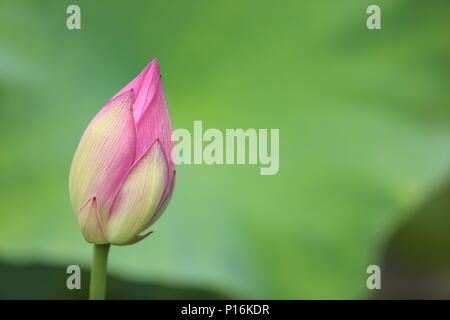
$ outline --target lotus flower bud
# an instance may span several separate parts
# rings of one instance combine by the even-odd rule
[[[162,85],[158,61],[155,59],[132,81],[114,96],[99,112],[90,123],[84,133],[74,156],[70,172],[69,185],[70,198],[85,240],[95,244],[109,244],[123,245],[137,242],[149,234],[138,235],[153,224],[162,213],[171,196],[174,185],[175,168],[171,158],[172,143],[171,138],[172,129]]]

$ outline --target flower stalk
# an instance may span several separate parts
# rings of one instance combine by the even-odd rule
[[[100,244],[94,244],[93,256],[93,260],[92,264],[90,285],[89,298],[91,300],[104,300],[105,298],[106,283],[107,271],[107,262],[110,245],[108,244],[98,245]]]

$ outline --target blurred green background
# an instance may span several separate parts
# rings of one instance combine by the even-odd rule
[[[71,160],[84,128],[101,106],[130,80],[155,56],[159,59],[174,128],[192,128],[193,120],[202,120],[204,128],[280,128],[280,172],[275,176],[261,176],[257,165],[178,165],[176,188],[171,203],[162,218],[152,227],[155,233],[137,245],[111,248],[108,298],[255,298],[284,299],[450,297],[450,211],[449,194],[450,172],[450,2],[409,0],[231,1],[24,1],[2,0],[0,6],[0,299],[47,299],[86,298],[91,248],[82,238],[68,199],[67,182]],[[375,294],[366,288],[366,267],[372,264],[382,265],[382,289]],[[73,263],[82,266],[82,290],[67,291],[65,268]],[[369,31],[366,27],[366,8],[373,3],[382,8],[382,30]],[[82,30],[66,29],[66,8],[72,4],[80,5]]]

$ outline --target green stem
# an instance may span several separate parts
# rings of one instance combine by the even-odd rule
[[[91,273],[91,277],[89,297],[90,300],[104,300],[105,298],[106,279],[107,271],[107,261],[110,244],[99,245],[95,244],[94,246],[92,268]]]

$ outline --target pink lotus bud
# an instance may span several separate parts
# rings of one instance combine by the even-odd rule
[[[90,243],[123,245],[138,242],[150,233],[142,236],[138,234],[155,222],[164,210],[173,190],[175,175],[175,168],[171,158],[172,143],[171,138],[172,129],[164,95],[158,61],[155,59],[132,81],[121,90],[103,107],[86,128],[73,159],[69,181],[70,198],[84,237]]]

